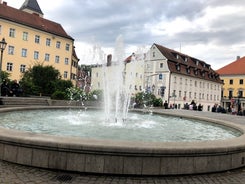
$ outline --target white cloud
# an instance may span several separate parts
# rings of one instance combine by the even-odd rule
[[[245,56],[245,34],[244,30],[245,22],[245,0],[222,0],[224,1],[214,0],[198,1],[194,0],[176,1],[154,0],[154,3],[148,0],[143,1],[137,0],[131,3],[129,1],[103,0],[84,1],[74,0],[57,0],[53,1],[49,0],[37,0],[44,14],[44,18],[60,23],[65,29],[67,33],[75,39],[76,52],[82,63],[90,63],[99,62],[97,57],[93,57],[94,52],[99,55],[108,54],[113,54],[116,37],[121,34],[124,35],[125,49],[126,57],[137,50],[139,46],[145,45],[148,47],[155,43],[161,44],[166,47],[179,49],[180,42],[182,45],[182,52],[211,64],[214,69],[221,67],[230,62],[234,61],[237,55]],[[25,0],[6,0],[9,5],[19,9]]]

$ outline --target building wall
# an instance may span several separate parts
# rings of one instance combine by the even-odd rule
[[[167,64],[167,59],[160,53],[158,49],[153,48],[148,51],[145,63],[145,76],[144,83],[145,89],[149,88],[149,91],[153,93],[157,98],[162,98],[163,101],[169,101],[169,83],[170,71]],[[161,90],[162,86],[164,89],[164,93],[165,94],[161,93]]]
[[[60,71],[60,73],[63,79],[70,79],[72,70],[76,74],[76,67],[72,66],[72,58],[73,40],[54,35],[50,33],[42,31],[26,26],[16,23],[10,21],[2,20],[2,18],[0,24],[1,28],[0,37],[4,37],[7,43],[7,46],[5,50],[3,55],[2,70],[7,72],[11,74],[10,78],[20,80],[23,72],[20,71],[21,65],[25,66],[25,70],[31,67],[37,63],[47,65],[51,65]],[[15,33],[14,37],[10,36],[10,29],[15,29]],[[22,49],[27,49],[26,56],[22,56]],[[50,54],[49,61],[45,61],[45,54]],[[23,34],[25,31],[28,35],[26,40],[23,39]],[[35,43],[35,38],[38,35],[40,39],[39,43]],[[34,52],[38,52],[39,54],[38,58],[34,59]],[[50,39],[50,46],[46,46],[46,39]],[[56,43],[60,41],[60,48],[56,48]],[[69,50],[66,50],[66,45],[69,45]],[[12,63],[12,71],[9,65]],[[59,57],[59,62],[55,59]]]
[[[157,48],[153,46],[147,54],[147,60],[145,64],[145,81],[144,85],[152,87],[154,84],[155,88],[154,93],[158,98],[161,97],[165,101],[166,101],[171,105],[177,105],[177,108],[184,108],[184,104],[186,103],[190,104],[193,100],[198,104],[203,105],[203,111],[210,111],[213,105],[221,103],[221,91],[222,85],[220,83],[202,79],[197,77],[190,76],[185,74],[179,74],[171,72],[168,66],[168,60]],[[161,87],[164,87],[164,94],[161,94]]]
[[[103,90],[105,85],[105,81],[109,81],[111,83],[110,86],[113,87],[117,85],[119,84],[117,83],[123,83],[123,80],[122,75],[118,74],[118,69],[119,65],[114,64],[110,66],[101,66],[103,65],[93,67],[92,70],[92,79],[91,77],[92,83],[92,90],[100,89]],[[130,95],[135,95],[136,93],[141,92],[145,89],[143,88],[144,70],[144,62],[142,61],[133,61],[131,62],[126,64],[125,74],[125,88],[132,94]]]
[[[239,108],[238,107],[240,103],[241,111],[245,110],[245,75],[221,75],[220,77],[223,81],[224,84],[222,88],[222,106],[227,109],[230,108],[234,108],[236,112],[237,112]]]
[[[232,97],[238,97],[239,91],[242,91],[242,96],[240,97],[245,97],[245,75],[230,75],[226,76],[220,76],[224,83],[223,88],[223,97],[227,98]],[[232,95],[230,97],[229,91],[232,91]]]
[[[178,109],[179,108],[183,108],[185,103],[186,103],[190,104],[193,99],[198,106],[200,104],[203,105],[203,110],[206,111],[210,111],[213,105],[216,104],[220,104],[221,100],[221,84],[210,81],[205,80],[188,76],[184,75],[177,74],[173,74],[171,75],[170,86],[170,97],[171,95],[169,102],[171,104],[177,104]]]

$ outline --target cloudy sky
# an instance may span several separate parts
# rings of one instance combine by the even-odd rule
[[[218,69],[231,62],[235,61],[237,56],[245,56],[245,0],[144,0],[66,0],[37,0],[44,14],[44,18],[60,23],[69,35],[75,39],[76,52],[82,63],[86,63],[88,54],[95,45],[107,54],[112,53],[115,46],[115,40],[120,34],[123,37],[126,55],[129,55],[134,52],[139,48],[148,48],[154,43],[156,43],[199,59],[211,64],[213,69]],[[25,0],[4,0],[11,6],[19,9]],[[95,62],[94,60],[88,62]]]

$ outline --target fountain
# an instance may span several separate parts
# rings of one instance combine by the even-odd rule
[[[124,85],[125,79],[124,72],[125,64],[119,61],[124,59],[122,45],[122,38],[117,39],[116,56],[119,65],[116,78],[119,84],[109,83],[110,76],[105,75],[105,97],[108,101],[105,104],[105,112],[102,112],[96,108],[67,107],[45,106],[38,106],[3,108],[0,109],[1,122],[0,131],[0,160],[36,167],[88,173],[131,175],[168,175],[191,174],[217,172],[229,170],[245,166],[245,130],[244,126],[226,120],[226,115],[209,118],[205,113],[195,112],[190,115],[184,111],[167,110],[157,109],[151,109],[151,113],[142,113],[146,110],[138,110],[128,113],[131,91]],[[94,135],[87,135],[90,131]],[[115,88],[109,87],[111,84]]]

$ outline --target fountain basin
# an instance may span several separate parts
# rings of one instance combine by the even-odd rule
[[[0,159],[11,162],[30,166],[53,169],[91,173],[110,174],[135,175],[167,175],[190,174],[204,173],[224,171],[245,166],[245,143],[244,128],[242,125],[236,124],[222,120],[212,119],[208,119],[208,121],[231,127],[240,131],[242,135],[235,138],[223,140],[192,142],[153,142],[131,141],[123,141],[86,139],[75,137],[60,137],[42,134],[37,134],[24,132],[10,129],[0,128]],[[0,109],[0,112],[35,109],[59,108],[57,107],[19,107],[17,108],[10,108]],[[194,117],[202,120],[207,118],[198,117]]]

